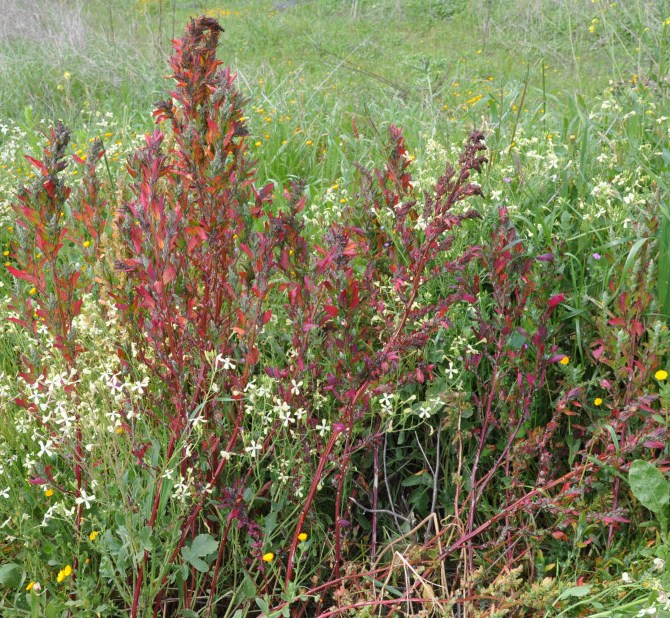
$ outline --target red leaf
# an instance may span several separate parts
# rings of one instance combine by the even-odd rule
[[[640,321],[636,320],[632,320],[631,323],[631,327],[634,332],[640,337],[644,334],[644,327],[642,323]]]
[[[549,308],[554,308],[565,300],[565,295],[563,294],[558,294],[553,296],[549,299],[548,304]]]
[[[47,168],[44,163],[28,155],[25,155],[25,158],[35,167],[41,170],[41,171],[44,176],[48,175],[48,171]]]
[[[608,319],[608,324],[612,325],[613,326],[619,326],[623,327],[626,326],[626,322],[624,318],[620,317],[616,317],[618,318],[613,318],[609,320]]]
[[[666,443],[656,440],[648,440],[643,443],[643,444],[646,448],[653,449],[661,449],[665,447]]]
[[[15,277],[26,281],[35,285],[38,283],[38,278],[35,276],[18,269],[11,266],[6,266],[7,271]]]
[[[337,307],[333,305],[325,305],[324,310],[332,317],[337,317],[339,313],[339,311]]]
[[[357,253],[358,245],[353,239],[349,239],[343,251],[343,255],[350,257],[355,257]]]
[[[175,267],[171,264],[168,264],[163,274],[162,280],[164,285],[167,285],[176,278],[177,274]]]
[[[552,532],[552,537],[557,540],[560,540],[566,542],[569,540],[567,536],[564,532],[556,530],[556,531]]]

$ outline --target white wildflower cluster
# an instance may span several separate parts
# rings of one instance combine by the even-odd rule
[[[341,180],[328,187],[323,195],[321,200],[312,203],[305,209],[304,214],[305,220],[310,224],[316,226],[327,226],[333,223],[342,222],[345,207],[350,202],[350,196],[348,190],[343,185]]]
[[[249,427],[243,432],[244,451],[250,458],[255,459],[259,457],[263,450],[263,443],[273,427],[278,427],[288,432],[288,437],[295,437],[294,431],[299,425],[303,424],[307,416],[306,410],[287,401],[277,393],[274,380],[266,376],[257,376],[248,383],[244,390],[245,401],[244,410],[245,414],[249,420]],[[299,395],[304,385],[304,381],[293,379],[290,390],[293,396]]]

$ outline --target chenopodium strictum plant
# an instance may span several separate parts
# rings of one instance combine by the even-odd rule
[[[410,161],[400,129],[390,128],[391,155],[385,169],[372,174],[361,170],[361,197],[356,207],[348,209],[345,224],[332,224],[313,248],[302,227],[300,213],[305,203],[299,184],[288,190],[288,209],[275,215],[268,211],[273,187],[255,188],[253,163],[247,155],[243,100],[228,69],[222,69],[214,54],[221,29],[214,19],[201,18],[191,23],[184,38],[175,42],[171,62],[176,86],[169,100],[157,104],[156,117],[171,126],[167,151],[165,134],[158,128],[129,162],[133,198],[121,207],[118,224],[125,255],[116,262],[127,282],[116,300],[141,342],[138,354],[168,388],[170,404],[156,421],[169,428],[166,460],[180,447],[182,471],[192,471],[197,497],[182,527],[182,538],[169,559],[175,561],[188,537],[196,532],[204,507],[225,506],[228,517],[219,534],[219,553],[212,578],[215,583],[231,523],[235,520],[253,535],[259,532],[244,509],[243,494],[248,478],[229,479],[223,473],[233,453],[240,453],[244,431],[244,391],[259,362],[259,337],[272,315],[266,301],[279,274],[283,280],[277,291],[286,293],[286,309],[292,328],[293,363],[267,370],[279,383],[280,395],[288,405],[305,404],[310,434],[304,444],[318,444],[310,488],[302,505],[286,562],[286,583],[290,582],[297,543],[317,490],[337,461],[335,534],[337,571],[341,558],[342,531],[349,505],[343,494],[349,459],[362,445],[355,430],[377,389],[386,389],[393,369],[410,364],[400,381],[424,381],[431,378],[432,367],[421,360],[421,350],[437,330],[448,326],[448,308],[469,297],[455,285],[451,294],[424,304],[422,293],[428,280],[456,275],[476,253],[476,247],[451,258],[455,229],[478,214],[472,210],[456,213],[452,207],[481,190],[469,180],[473,171],[480,171],[485,162],[483,134],[476,132],[468,140],[458,170],[448,167],[432,193],[421,196],[422,208],[414,195],[408,168]],[[315,407],[309,388],[302,392],[290,387],[305,377],[311,386],[323,382],[338,412],[330,434],[320,442]],[[199,443],[183,444],[195,409],[208,437]],[[215,369],[218,388],[232,400],[226,405],[206,397]],[[161,479],[157,479],[154,503],[147,525],[154,526],[161,503]],[[134,581],[136,613],[148,554]],[[270,448],[273,434],[270,429],[261,448]]]
[[[60,122],[50,131],[41,158],[25,157],[36,170],[32,185],[21,187],[12,207],[16,214],[16,235],[11,247],[12,263],[6,268],[16,279],[10,307],[14,314],[9,318],[37,337],[43,333],[50,337],[57,352],[61,354],[69,375],[64,388],[73,401],[74,421],[68,418],[66,429],[39,406],[37,397],[18,397],[15,402],[28,412],[46,434],[44,441],[62,452],[61,462],[72,461],[75,487],[72,491],[64,480],[55,481],[52,465],[47,465],[29,480],[33,484],[49,484],[65,493],[73,494],[75,501],[75,529],[78,536],[81,527],[83,507],[86,502],[85,453],[82,443],[82,429],[75,385],[78,379],[76,361],[82,349],[72,325],[74,320],[80,313],[83,297],[93,286],[93,275],[106,225],[105,206],[101,185],[95,174],[95,167],[104,154],[100,140],[93,140],[86,158],[73,157],[83,169],[79,190],[73,194],[62,175],[68,165],[66,152],[71,133]],[[35,355],[23,356],[21,376],[32,389],[43,392],[50,368]],[[72,559],[75,571],[77,567],[76,554]],[[87,238],[94,238],[93,247]]]
[[[254,184],[255,168],[247,152],[243,107],[246,102],[234,85],[235,76],[216,59],[216,46],[222,29],[214,19],[200,18],[191,22],[184,37],[174,42],[174,53],[170,61],[176,85],[169,99],[158,103],[155,113],[158,123],[170,126],[169,137],[158,127],[129,161],[132,197],[119,210],[118,229],[124,255],[116,261],[116,268],[125,274],[125,284],[115,299],[137,343],[137,356],[164,385],[168,394],[154,420],[169,431],[167,444],[162,445],[166,462],[178,458],[183,478],[192,478],[192,507],[182,524],[182,535],[168,560],[175,562],[188,538],[197,531],[203,508],[219,506],[209,494],[218,490],[233,504],[219,537],[219,552],[215,580],[232,523],[245,526],[252,537],[258,530],[244,515],[244,478],[226,481],[222,475],[233,453],[242,452],[244,390],[259,360],[259,335],[273,313],[267,308],[276,242],[264,213],[271,198],[272,184],[257,190]],[[133,616],[137,615],[144,574],[149,556],[147,551],[134,577]],[[159,476],[147,525],[153,528],[160,513],[163,478]],[[192,430],[196,418],[200,429],[197,440]],[[211,396],[212,386],[226,397]]]
[[[389,128],[390,155],[385,168],[372,173],[360,168],[359,194],[355,203],[345,208],[343,222],[330,225],[312,251],[298,216],[305,203],[296,184],[287,193],[289,210],[272,221],[282,243],[278,264],[288,280],[281,284],[287,299],[285,309],[292,327],[293,362],[268,372],[283,384],[282,395],[296,408],[305,408],[312,439],[303,440],[306,465],[315,467],[309,490],[300,511],[286,559],[285,588],[290,586],[298,542],[317,492],[330,474],[335,488],[334,537],[335,553],[334,578],[338,578],[345,530],[351,518],[345,485],[353,453],[377,443],[381,435],[379,423],[370,415],[372,398],[384,392],[394,391],[408,383],[425,382],[433,378],[434,366],[423,358],[423,349],[439,330],[450,327],[448,312],[455,303],[474,300],[459,283],[459,274],[480,250],[473,246],[460,253],[453,250],[456,231],[465,221],[479,216],[475,210],[454,207],[482,191],[469,178],[486,163],[483,133],[475,132],[467,139],[457,170],[449,164],[432,191],[415,196],[409,170],[411,162],[401,131],[393,125]],[[331,432],[320,442],[317,431],[319,418],[314,390],[318,387],[327,394],[332,415]],[[438,282],[450,292],[432,297],[425,293],[429,282],[433,290]],[[303,382],[306,388],[297,393],[294,385]],[[319,444],[313,463],[311,445]],[[360,431],[366,424],[371,431]]]

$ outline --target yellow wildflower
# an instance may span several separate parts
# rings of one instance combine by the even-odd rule
[[[565,366],[566,365],[569,363],[569,357],[567,356],[563,356],[563,358],[559,361],[560,363],[561,364]]]
[[[667,379],[668,377],[668,372],[665,370],[658,370],[654,375],[655,378],[659,381],[663,381]]]
[[[302,542],[306,541],[308,537],[308,534],[304,532],[301,532],[298,536],[298,540]]]
[[[601,406],[603,402],[602,398],[596,398],[594,401],[594,405],[597,406]]]
[[[273,561],[275,556],[274,557],[274,553],[270,552],[268,552],[264,554],[263,553],[262,560],[269,563]]]
[[[72,568],[69,564],[64,567],[64,568],[60,570],[57,576],[57,582],[60,583],[62,582],[68,577],[72,574]]]

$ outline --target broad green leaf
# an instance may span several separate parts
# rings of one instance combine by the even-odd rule
[[[433,486],[433,479],[427,472],[423,471],[419,473],[406,478],[402,480],[401,484],[403,487],[407,487],[420,485],[427,486]]]
[[[658,516],[662,517],[667,515],[666,512],[670,503],[670,486],[664,476],[655,466],[644,460],[636,460],[631,465],[629,471],[629,482],[633,493],[643,506]]]
[[[590,585],[582,585],[569,588],[563,591],[560,595],[556,600],[557,601],[567,598],[573,597],[577,597],[577,598],[586,596],[590,593],[592,586]]]
[[[192,566],[197,570],[203,573],[209,572],[209,565],[203,560],[199,557],[195,555],[187,548],[183,547],[181,552],[184,559]]]
[[[0,567],[0,584],[12,588],[19,587],[21,575],[21,570],[18,564],[12,562],[5,564]]]
[[[139,538],[142,549],[150,553],[153,549],[153,546],[151,538],[153,530],[150,526],[146,526],[139,532]]]
[[[269,612],[269,606],[267,602],[262,598],[258,596],[255,600],[255,602],[259,608],[263,613],[267,615]]]
[[[217,551],[219,547],[219,543],[209,534],[201,534],[196,536],[192,543],[190,548],[191,554],[201,558]]]

